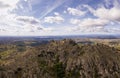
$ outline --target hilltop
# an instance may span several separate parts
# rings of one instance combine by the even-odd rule
[[[65,40],[61,40],[55,41],[53,40],[48,43],[33,47],[27,47],[25,51],[21,52],[13,52],[8,58],[6,55],[6,58],[1,57],[1,60],[5,60],[2,62],[0,62],[0,77],[3,78],[120,78],[120,54],[118,50],[113,47],[111,47],[107,45],[99,43],[87,44],[78,44],[74,41],[70,39],[63,39]]]

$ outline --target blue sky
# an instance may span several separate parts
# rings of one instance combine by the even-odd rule
[[[94,34],[120,34],[120,0],[0,0],[0,35],[3,36],[7,35],[10,36],[39,36],[58,35],[75,35]]]

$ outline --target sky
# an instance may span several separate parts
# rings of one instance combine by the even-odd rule
[[[0,36],[46,36],[65,35],[75,35],[94,34],[120,34],[120,0],[0,0]]]

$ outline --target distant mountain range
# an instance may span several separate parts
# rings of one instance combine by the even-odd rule
[[[64,36],[66,35],[62,36],[0,36],[0,41],[3,40],[47,40],[47,41],[51,40],[55,40],[68,39],[81,38],[88,38],[101,39],[120,39],[120,35],[115,34],[113,35],[109,35],[97,34],[94,34],[90,35],[68,35]]]
[[[119,39],[120,37],[120,35],[103,35],[99,34],[96,34],[92,35],[75,35],[61,36],[39,36],[34,38],[38,38],[39,40],[39,38],[44,39],[63,39],[68,38],[66,39],[73,38],[90,38],[103,39]]]

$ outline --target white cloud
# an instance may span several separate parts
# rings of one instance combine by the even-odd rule
[[[2,3],[4,2],[0,2],[0,8],[6,8],[10,6],[7,4]]]
[[[0,25],[0,29],[5,29],[7,33],[8,30],[10,32],[15,31],[16,26],[18,26],[16,20],[14,18],[17,16],[15,14],[11,14],[7,13],[3,15],[0,15],[0,20],[1,18]]]
[[[103,27],[99,26],[95,27],[96,26],[90,27],[85,27],[76,26],[68,28],[68,32],[72,32],[72,33],[76,32],[77,34],[86,33],[95,33],[99,32],[100,33],[104,32],[105,34],[105,32],[108,33],[108,30]]]
[[[94,16],[96,16],[102,19],[105,19],[113,21],[120,21],[120,9],[118,8],[112,7],[114,8],[109,9],[103,8],[99,8],[93,12]]]
[[[105,26],[110,22],[108,20],[98,19],[87,18],[82,20],[76,19],[72,19],[71,18],[70,23],[76,26],[69,28],[69,31],[74,31],[87,32],[108,32],[104,29],[104,25]]]
[[[120,28],[115,27],[117,28],[114,27],[112,28],[108,28],[108,30],[109,32],[118,33],[120,32]]]
[[[26,32],[36,32],[40,31],[44,29],[42,26],[38,25],[27,24],[23,24],[25,25],[23,26],[21,31]]]
[[[21,0],[0,0],[0,15],[6,15],[10,14],[13,10],[17,8],[17,3]]]
[[[119,3],[120,1],[118,0],[112,1],[112,2],[111,4],[111,0],[105,0],[105,3],[107,4],[99,6],[95,8],[92,7],[88,5],[82,5],[81,7],[85,9],[87,8],[88,10],[86,11],[90,11],[92,13],[93,17],[98,17],[96,18],[85,18],[81,20],[79,19],[72,19],[71,18],[70,23],[77,26],[73,27],[71,27],[70,30],[73,31],[89,32],[97,32],[95,31],[100,32],[107,32],[111,33],[114,32],[115,34],[115,30],[117,33],[120,29],[118,28],[112,28],[114,27],[108,28],[110,27],[106,25],[115,26],[116,23],[118,25],[120,22],[120,8],[119,10],[120,6]],[[114,6],[110,8],[111,5],[112,5]]]
[[[27,16],[20,16],[12,14],[7,14],[9,15],[0,16],[0,20],[1,18],[5,18],[1,20],[0,23],[0,32],[9,33],[9,34],[14,33],[14,35],[18,33],[25,32],[21,35],[23,35],[29,32],[38,32],[38,33],[42,31],[46,31],[44,32],[48,31],[52,31],[52,29],[43,27],[40,22],[41,21],[33,17]]]
[[[17,4],[19,0],[6,0],[8,1],[4,0],[0,0],[0,2],[4,2],[3,3],[13,6],[11,5],[16,5]]]
[[[60,14],[58,12],[54,12],[54,15],[59,16]]]
[[[96,26],[102,26],[106,25],[109,21],[108,20],[98,19],[87,18],[82,20],[76,19],[72,19],[69,21],[73,24],[77,24],[76,25],[85,27]]]
[[[39,24],[40,22],[41,21],[33,17],[27,16],[19,16],[15,18],[17,19],[15,20],[17,20],[21,22],[32,24]]]
[[[18,0],[6,0],[8,1],[4,0],[0,0],[0,2],[4,4],[4,5],[8,5],[12,7],[15,6],[16,6],[16,4],[20,1]]]
[[[81,23],[81,20],[77,19],[71,19],[70,22],[72,24],[77,24],[77,25]]]
[[[0,29],[2,29],[3,31],[3,29],[7,31],[5,32],[9,32],[7,33],[12,32],[17,33],[18,31],[21,32],[26,32],[24,31],[29,32],[34,32],[43,31],[44,29],[44,28],[41,24],[39,20],[33,17],[25,16],[18,16],[10,14],[11,15],[7,15],[0,17],[0,18],[4,17],[5,18],[1,21],[0,22]]]
[[[66,12],[63,8],[63,10],[65,14],[61,13],[64,15],[68,14],[69,15],[65,16],[67,18],[62,18],[64,17],[58,13],[53,11],[54,10],[64,3],[65,2],[70,0],[60,0],[53,2],[47,2],[46,5],[47,5],[46,7],[42,6],[42,2],[44,2],[44,0],[0,0],[0,31],[3,34],[5,33],[12,34],[22,33],[22,35],[26,34],[36,33],[37,36],[39,32],[40,35],[41,35],[40,33],[44,34],[61,34],[61,32],[64,34],[68,33],[67,32],[67,30],[73,30],[78,34],[81,32],[101,32],[119,32],[120,30],[120,28],[115,28],[117,27],[115,26],[120,24],[120,6],[118,2],[120,0],[111,1],[114,3],[109,2],[112,0],[106,0],[106,4],[105,4],[101,7],[93,7],[86,5],[85,5],[81,7],[78,6],[77,8],[67,8]],[[58,26],[51,28],[46,26],[45,28],[41,23],[41,22],[47,23],[57,23]],[[86,15],[88,16],[84,16],[83,19],[79,16],[81,16],[85,15],[89,10],[95,18],[92,18],[90,14],[91,19],[90,17],[89,19],[89,14]],[[34,5],[38,5],[40,3],[41,8],[37,9],[34,10]],[[40,18],[39,19],[34,17],[38,12],[41,12],[40,14]],[[50,12],[54,13],[54,15],[45,17],[47,15],[52,13]],[[70,19],[72,20],[70,20],[71,24],[69,24],[67,19]],[[70,18],[76,16],[74,20]],[[109,6],[111,5],[113,4],[113,7],[110,8]],[[62,21],[64,26],[59,26],[61,25]],[[111,29],[110,27],[106,25],[111,25]],[[53,33],[48,33],[48,31],[51,32]],[[70,15],[75,15],[73,16],[68,16]],[[81,18],[80,19],[76,19],[77,18]],[[65,20],[66,19],[66,22],[64,22]],[[64,7],[69,7],[67,6],[66,6]],[[85,9],[88,8],[87,10]],[[59,23],[60,25],[58,25]],[[114,25],[114,29],[113,27]],[[42,12],[41,11],[42,9]],[[1,33],[0,34],[1,36]]]
[[[28,16],[18,16],[17,18],[16,16],[16,21],[22,25],[21,30],[22,28],[22,31],[30,32],[34,32],[45,31],[52,31],[52,28],[46,28],[42,26],[40,20],[39,20],[36,18]]]
[[[8,1],[4,0],[0,0],[0,9],[3,10],[4,9],[11,10],[15,9],[17,4],[20,0],[6,0]]]
[[[101,19],[104,19],[112,21],[119,21],[120,23],[120,7],[116,6],[117,4],[111,8],[100,7],[96,9],[93,8],[87,5],[82,5],[87,8],[88,8],[89,11],[95,16]],[[107,4],[107,6],[108,6],[108,5]]]
[[[24,0],[26,2],[29,0]]]
[[[66,14],[68,12],[64,10],[63,13]]]
[[[72,15],[81,16],[85,14],[85,12],[74,8],[67,8],[68,13]]]
[[[0,34],[1,35],[16,35],[22,33],[22,35],[25,35],[27,33],[28,35],[31,31],[31,33],[34,32],[34,33],[36,32],[40,33],[41,32],[52,31],[52,28],[47,28],[46,26],[46,28],[42,26],[40,20],[32,16],[25,16],[27,15],[21,16],[19,15],[15,12],[14,11],[15,9],[19,9],[17,3],[18,5],[20,0],[6,0],[8,1],[4,0],[0,0],[0,21],[1,19],[0,24],[0,32],[3,34]],[[21,7],[23,7],[22,4]]]
[[[44,18],[44,22],[47,23],[55,23],[60,24],[58,23],[64,22],[64,18],[59,15],[55,16],[49,16]]]

